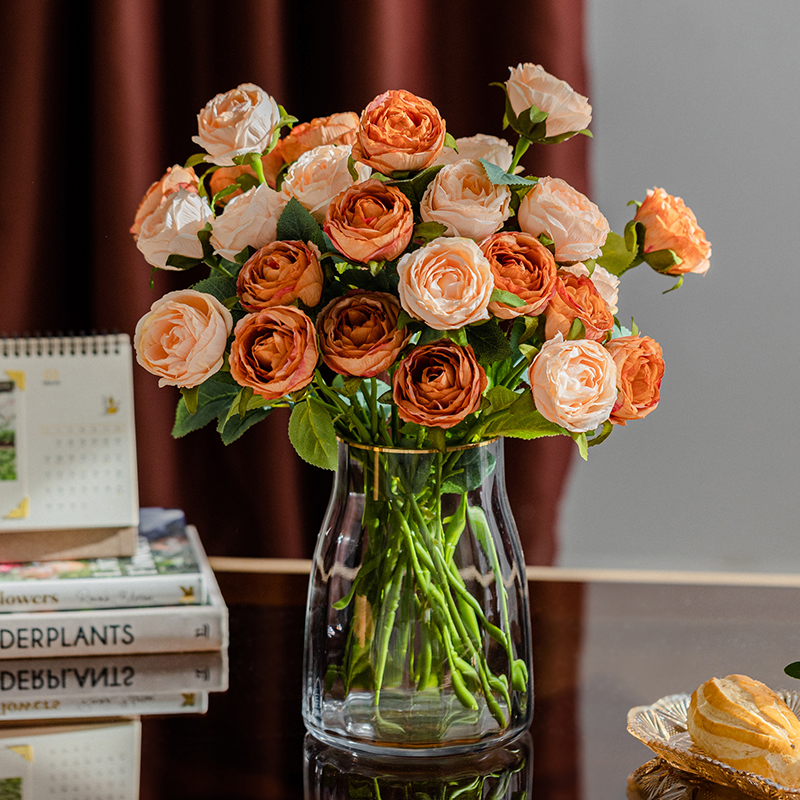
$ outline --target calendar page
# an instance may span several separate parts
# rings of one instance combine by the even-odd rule
[[[130,340],[124,335],[0,339],[0,543],[3,532],[96,528],[122,528],[138,524],[138,503],[132,382],[132,354]]]

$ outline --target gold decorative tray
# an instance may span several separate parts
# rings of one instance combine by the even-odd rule
[[[686,724],[690,695],[681,694],[664,697],[650,706],[635,707],[628,712],[627,730],[667,762],[678,769],[720,785],[732,788],[751,796],[771,800],[800,799],[800,788],[791,789],[779,785],[773,781],[749,772],[737,770],[706,755],[694,748]],[[800,692],[779,692],[778,694],[796,714],[800,713]]]

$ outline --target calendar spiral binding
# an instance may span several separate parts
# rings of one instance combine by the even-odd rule
[[[59,356],[90,356],[117,354],[130,342],[127,334],[114,333],[110,334],[92,334],[20,337],[0,336],[0,357]]]

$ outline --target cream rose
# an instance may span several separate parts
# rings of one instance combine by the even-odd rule
[[[228,338],[233,325],[231,313],[213,296],[190,289],[169,292],[154,303],[148,313],[139,320],[135,329],[134,344],[138,363],[151,373],[159,377],[159,386],[170,385],[187,388],[197,386],[221,368]]]
[[[702,228],[698,225],[695,215],[685,204],[681,198],[669,195],[663,189],[655,188],[648,191],[647,196],[635,216],[635,220],[644,224],[646,230],[644,246],[645,253],[671,248],[682,261],[666,270],[667,274],[677,275],[688,273],[704,274],[710,266],[711,247]]]
[[[475,242],[467,238],[439,237],[420,249],[404,255],[398,262],[399,294],[402,307],[411,315],[437,330],[448,330],[489,318],[488,305],[494,285],[493,275],[488,261]]]
[[[282,184],[281,192],[286,202],[294,196],[314,217],[320,224],[324,221],[329,205],[335,197],[354,183],[347,166],[351,151],[350,146],[323,145],[303,153],[290,167]],[[366,180],[370,172],[369,168],[359,164],[355,166],[361,181]]]
[[[205,227],[206,223],[213,220],[213,214],[207,200],[196,192],[185,189],[180,189],[167,197],[143,222],[136,241],[137,247],[152,266],[167,270],[176,270],[176,267],[168,266],[166,262],[170,255],[175,254],[193,258],[202,258],[203,254],[202,246],[196,234]]]
[[[436,159],[435,164],[452,164],[462,160],[476,160],[483,159],[498,166],[506,172],[513,161],[513,149],[507,140],[494,136],[482,134],[477,134],[470,137],[464,137],[456,139],[458,153],[453,148],[445,147]]]
[[[529,379],[536,408],[545,418],[569,431],[579,433],[593,430],[608,419],[616,400],[616,367],[613,358],[603,346],[596,342],[588,340],[564,341],[559,333],[555,338],[545,342],[529,368]]]
[[[270,145],[274,130],[280,120],[280,111],[275,100],[258,86],[248,83],[214,97],[198,114],[198,134],[191,139],[209,154],[206,160],[221,166],[232,166],[234,157],[251,152],[263,152]]]
[[[589,275],[589,269],[582,263],[578,263],[570,266],[563,267],[562,270],[573,274],[579,276],[589,277],[600,295],[607,305],[611,314],[614,315],[618,312],[618,292],[620,281],[618,277],[610,273],[602,267],[596,265],[591,275]]]
[[[597,206],[584,195],[562,180],[543,176],[522,200],[518,213],[520,229],[538,236],[543,233],[554,242],[556,262],[563,263],[582,261],[599,256],[610,229],[608,222]]]
[[[134,222],[129,231],[137,237],[145,219],[156,210],[167,197],[180,189],[185,189],[189,191],[198,191],[199,180],[193,168],[184,168],[177,164],[167,169],[163,177],[151,185],[140,203],[136,213]]]
[[[291,163],[298,159],[303,153],[316,147],[327,144],[350,145],[354,143],[359,122],[359,116],[353,112],[342,112],[325,117],[315,118],[310,121],[296,125],[286,137],[281,140],[281,151],[286,163]]]
[[[275,240],[277,233],[277,223],[286,201],[284,197],[266,184],[261,184],[234,198],[226,206],[224,212],[213,221],[212,234],[210,240],[215,252],[230,261],[247,246],[257,249]]]
[[[518,116],[533,105],[548,114],[546,125],[546,136],[551,137],[586,129],[592,120],[592,110],[587,98],[573,90],[569,84],[545,71],[542,66],[530,63],[526,63],[510,69],[510,76],[505,85],[513,111]]]
[[[404,90],[387,91],[372,100],[362,113],[353,149],[353,158],[388,176],[397,171],[418,171],[432,165],[443,149],[446,132],[445,123],[436,108],[428,101]]]
[[[500,229],[510,213],[511,189],[507,186],[496,186],[489,180],[483,167],[478,160],[461,160],[443,167],[426,189],[420,203],[420,217],[427,222],[438,222],[447,226],[445,235],[467,237],[480,241]]]

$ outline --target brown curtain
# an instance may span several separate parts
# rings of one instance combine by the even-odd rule
[[[167,168],[192,154],[197,111],[215,94],[247,81],[258,83],[301,120],[345,110],[360,111],[374,95],[389,88],[406,88],[433,101],[456,137],[480,132],[501,135],[502,92],[488,83],[506,80],[508,66],[533,60],[587,94],[583,47],[582,0],[532,0],[493,6],[479,0],[151,0],[6,0],[0,5],[3,57],[0,84],[4,105],[0,153],[3,181],[0,196],[0,334],[116,330],[132,334],[137,320],[161,294],[199,279],[196,275],[159,274],[151,291],[148,268],[127,231],[143,191]],[[177,394],[137,367],[135,373],[140,504],[181,507],[198,526],[211,555],[308,557],[329,495],[330,475],[300,462],[287,440],[286,417],[278,412],[226,449],[210,428],[175,442],[169,437]],[[557,548],[558,505],[575,445],[561,437],[532,443],[508,442],[507,453],[509,491],[529,563],[552,564]],[[587,140],[578,137],[557,147],[532,147],[524,162],[533,175],[557,175],[586,192]]]

